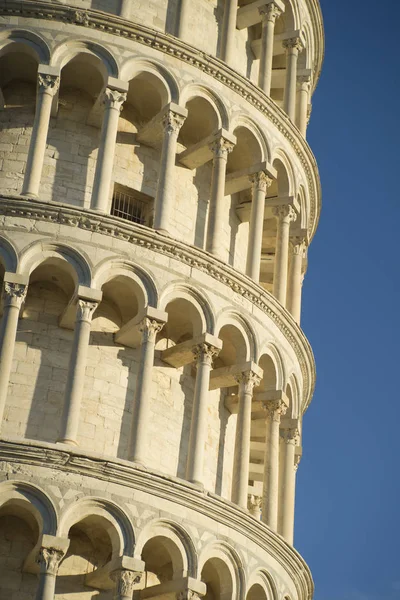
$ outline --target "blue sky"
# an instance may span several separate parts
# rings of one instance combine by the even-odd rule
[[[400,204],[399,184],[400,168],[400,55],[398,27],[400,20],[400,1],[348,0],[344,3],[331,0],[321,0],[326,34],[326,53],[321,79],[313,99],[313,111],[307,137],[319,163],[323,192],[323,207],[320,225],[309,252],[309,268],[304,284],[302,326],[313,347],[317,365],[317,386],[313,401],[304,419],[303,458],[298,471],[295,545],[311,566],[316,586],[315,600],[400,600],[400,560],[398,546],[400,531],[400,395],[399,308],[400,274],[399,256]]]

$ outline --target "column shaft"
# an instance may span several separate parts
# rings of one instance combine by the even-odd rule
[[[255,385],[259,385],[260,379],[255,373],[250,371],[242,374],[238,379],[239,385],[239,407],[237,420],[235,441],[232,492],[232,501],[243,508],[247,508],[248,500],[249,467],[250,461],[251,412],[253,389]]]
[[[173,112],[169,111],[163,121],[164,129],[164,135],[161,156],[159,175],[155,204],[154,228],[164,232],[169,232],[171,216],[173,206],[175,189],[174,174],[177,142],[179,131],[184,122],[184,117]]]
[[[124,92],[106,88],[103,98],[104,110],[103,120],[95,172],[92,195],[91,206],[92,208],[101,212],[107,212],[109,208],[110,189],[111,185],[119,118],[122,106],[128,95]]]
[[[190,19],[190,8],[191,0],[180,0],[179,18],[179,22],[177,35],[180,39],[187,40],[188,38],[188,26]]]
[[[222,41],[221,44],[221,58],[229,64],[232,64],[235,46],[235,37],[237,14],[237,0],[225,0]]]
[[[294,524],[295,494],[295,450],[296,440],[298,433],[297,429],[282,430],[281,434],[284,439],[284,450],[282,478],[282,517],[282,534],[289,544],[293,544]]]
[[[145,318],[142,323],[140,329],[142,333],[142,338],[139,367],[137,375],[129,446],[130,446],[130,458],[133,462],[144,464],[146,460],[146,451],[148,443],[147,431],[149,426],[150,417],[151,397],[152,380],[154,361],[154,356],[156,337],[165,324],[156,320]]]
[[[266,190],[271,185],[272,181],[263,171],[252,176],[252,200],[248,243],[246,267],[246,274],[258,283],[259,279],[262,245],[263,228],[264,224],[264,214]]]
[[[59,76],[38,74],[38,89],[36,101],[36,108],[34,121],[28,154],[25,174],[22,192],[23,195],[38,196],[43,167],[46,146],[53,98],[57,91],[59,86]]]
[[[22,304],[26,296],[27,285],[12,283],[5,281],[3,291],[3,302],[4,310],[1,323],[0,338],[0,430],[3,419],[7,396],[12,363],[14,352],[16,336],[20,311]]]
[[[211,188],[211,194],[209,206],[206,249],[211,253],[221,258],[222,256],[221,241],[224,223],[224,206],[226,170],[228,154],[233,148],[233,144],[221,137],[213,143],[211,148],[214,154],[213,165]]]
[[[273,284],[273,294],[284,306],[286,302],[288,267],[289,243],[289,234],[290,222],[296,220],[296,214],[291,206],[287,205],[274,207],[273,212],[277,219],[277,230],[274,275]]]
[[[302,268],[305,246],[304,240],[294,239],[292,243],[292,254],[289,275],[287,297],[287,302],[286,304],[287,308],[297,323],[300,324],[301,312],[302,279]]]
[[[276,18],[281,14],[281,9],[273,2],[259,8],[262,20],[261,54],[260,57],[258,81],[259,87],[268,95],[270,95],[271,87],[273,59],[274,34]]]
[[[305,138],[306,136],[308,121],[308,109],[309,105],[310,85],[310,77],[308,76],[306,77],[300,77],[299,80],[300,84],[299,93],[298,123],[297,124],[300,131]]]
[[[81,405],[90,335],[93,314],[98,305],[96,302],[79,299],[77,306],[77,314],[75,323],[74,336],[71,352],[66,387],[64,404],[59,442],[67,444],[78,445],[78,430],[80,417]]]
[[[132,0],[122,0],[121,3],[120,12],[120,16],[124,18],[129,18],[131,13],[131,4]]]
[[[278,520],[279,471],[279,430],[280,418],[286,409],[286,405],[280,401],[270,401],[264,404],[267,412],[264,467],[263,497],[262,518],[263,522],[270,526],[272,529],[277,530]]]
[[[297,70],[297,65],[299,52],[302,48],[302,46],[299,38],[292,38],[284,41],[283,44],[286,49],[286,79],[284,95],[284,109],[292,121],[295,121],[296,103]]]
[[[215,348],[205,343],[196,346],[193,350],[197,369],[192,411],[188,453],[186,469],[186,479],[196,484],[203,485],[204,450],[207,433],[207,402],[209,390],[210,372],[211,370],[213,357],[217,355],[219,351]]]
[[[36,596],[36,600],[54,600],[56,577],[60,563],[65,554],[65,552],[55,548],[41,548],[40,553],[40,564],[41,570],[40,570],[38,590]]]

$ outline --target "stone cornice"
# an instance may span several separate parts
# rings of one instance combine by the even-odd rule
[[[224,62],[193,47],[179,39],[141,24],[132,22],[121,17],[95,10],[79,10],[73,7],[35,0],[24,1],[12,0],[3,0],[0,4],[0,15],[42,19],[64,22],[83,27],[87,30],[93,29],[139,43],[170,55],[199,69],[222,83],[240,95],[248,102],[259,110],[280,132],[292,145],[304,169],[308,181],[310,200],[310,208],[308,234],[311,241],[318,224],[321,204],[321,189],[317,164],[309,146],[298,129],[290,120],[284,111],[256,85],[230,67]],[[316,20],[320,13],[318,0],[308,0],[310,6],[315,6],[311,14]]]
[[[115,217],[100,214],[94,211],[63,204],[3,195],[0,199],[0,215],[19,217],[67,225],[117,238],[133,244],[171,257],[206,273],[255,305],[271,319],[286,338],[294,350],[301,368],[303,379],[303,400],[302,413],[306,410],[311,400],[315,384],[315,363],[311,347],[305,335],[287,310],[280,304],[276,298],[248,277],[207,252],[161,234],[149,228],[131,223]]]
[[[325,50],[325,41],[322,12],[319,0],[305,0],[310,16],[314,32],[315,46],[315,59],[312,67],[314,71],[313,82],[313,92],[315,90],[321,73]]]
[[[263,523],[254,519],[246,511],[214,494],[204,491],[183,480],[139,467],[127,461],[119,459],[108,459],[102,455],[43,442],[4,439],[0,440],[0,461],[23,465],[32,465],[86,476],[132,488],[159,498],[169,500],[202,514],[240,533],[272,555],[283,567],[296,586],[299,600],[309,600],[313,597],[314,585],[309,568],[298,552],[280,536]],[[24,480],[30,473],[21,467],[16,474],[6,478]]]

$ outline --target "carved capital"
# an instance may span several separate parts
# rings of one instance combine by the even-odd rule
[[[246,394],[252,394],[254,387],[257,387],[260,383],[261,379],[259,375],[252,371],[247,371],[239,374],[235,377],[236,381],[243,387]]]
[[[91,323],[94,313],[98,305],[97,302],[87,300],[79,298],[77,305],[77,313],[76,320]]]
[[[164,131],[169,135],[173,133],[178,134],[186,118],[181,115],[172,111],[168,111],[164,117],[162,123],[163,123]]]
[[[211,143],[210,148],[213,153],[215,158],[224,158],[226,161],[229,153],[234,149],[234,144],[226,139],[221,137]]]
[[[106,88],[103,93],[102,102],[104,106],[108,109],[115,109],[121,111],[123,104],[126,100],[127,96],[127,92],[122,92],[108,88]]]
[[[209,344],[204,342],[197,345],[193,347],[192,351],[196,362],[198,364],[202,363],[207,365],[212,366],[213,359],[217,357],[220,351],[221,350]]]
[[[115,582],[117,594],[121,596],[126,596],[131,597],[134,591],[136,585],[140,583],[142,575],[142,572],[126,570],[127,569],[117,569],[110,574],[111,579]]]
[[[291,246],[291,247],[293,255],[301,255],[303,258],[305,253],[306,247],[306,242],[305,238],[297,236],[290,238]]]
[[[258,496],[253,494],[249,494],[248,497],[248,508],[251,513],[258,513],[261,511],[262,505],[262,496]]]
[[[9,282],[5,281],[3,288],[3,306],[14,306],[20,309],[26,297],[28,286],[23,284]]]
[[[307,123],[308,125],[311,117],[312,109],[312,105],[311,102],[308,106],[307,111]]]
[[[58,569],[63,558],[66,553],[60,549],[54,548],[50,548],[42,547],[39,552],[39,556],[38,560],[40,567],[41,572],[53,575],[57,575]]]
[[[268,176],[264,171],[260,171],[249,176],[249,178],[253,186],[253,189],[263,191],[265,194],[267,190],[272,184],[274,180]]]
[[[59,88],[60,80],[59,76],[52,75],[46,74],[42,74],[38,73],[38,87],[39,93],[45,93],[54,96]]]
[[[192,590],[187,589],[189,590],[182,590],[176,594],[176,600],[201,600],[201,596],[197,593]]]
[[[281,419],[281,417],[285,415],[287,410],[287,405],[281,400],[270,400],[262,403],[264,411],[265,409],[267,416],[268,420],[269,419],[279,423]]]
[[[303,44],[300,38],[298,37],[292,37],[294,38],[290,38],[283,40],[282,44],[285,49],[289,51],[291,50],[294,51],[301,52],[303,49]]]
[[[263,22],[268,21],[275,23],[276,19],[282,14],[282,12],[278,5],[274,1],[267,4],[258,8],[260,14]]]
[[[310,75],[299,75],[297,78],[298,83],[301,89],[308,92],[310,91],[311,83],[311,79]]]
[[[297,214],[291,205],[280,205],[272,208],[272,212],[274,216],[278,218],[278,220],[290,222],[294,222],[297,218]]]
[[[161,331],[165,324],[166,323],[145,317],[139,326],[139,330],[142,334],[142,343],[152,342],[153,343],[155,342],[157,334]]]
[[[295,445],[298,443],[299,437],[299,430],[296,428],[284,428],[280,430],[280,436],[286,444],[290,444]]]

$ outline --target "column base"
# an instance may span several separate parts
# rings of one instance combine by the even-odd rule
[[[56,443],[56,444],[73,446],[78,447],[79,447],[79,443],[74,440],[66,438],[66,439],[57,440]]]

